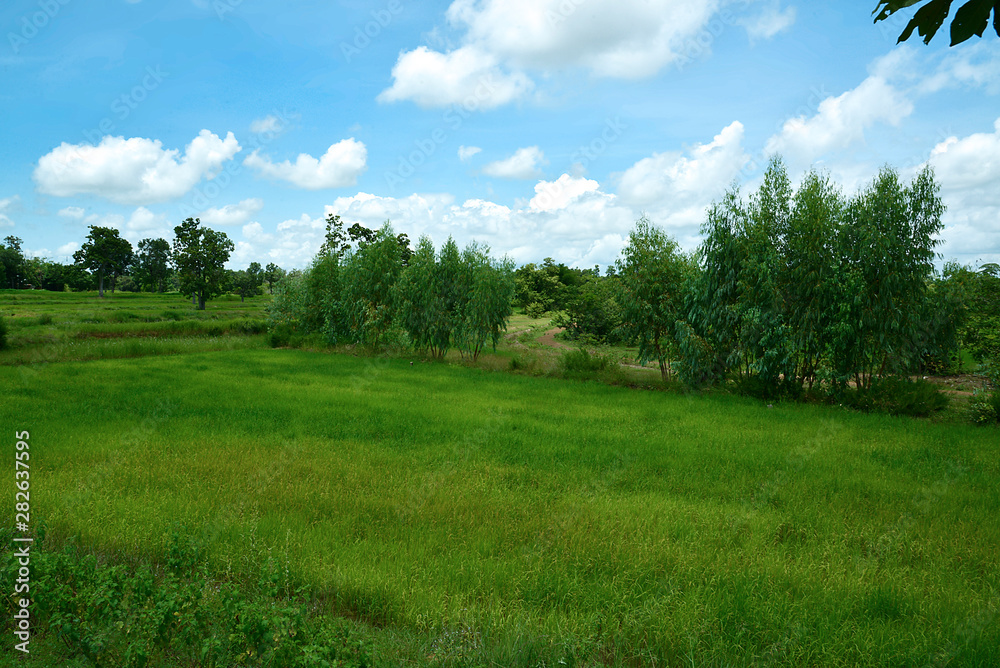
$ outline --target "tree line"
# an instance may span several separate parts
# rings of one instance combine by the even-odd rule
[[[268,311],[277,334],[320,334],[330,343],[357,343],[376,347],[403,342],[440,359],[453,347],[475,360],[488,344],[495,349],[512,313],[515,287],[511,260],[491,258],[488,248],[473,241],[461,251],[450,236],[437,252],[430,238],[422,235],[413,251],[405,235],[396,235],[388,221],[376,232],[355,225],[350,236],[357,246],[349,245],[340,216],[330,215],[327,219],[326,237],[320,251],[307,271],[290,274],[280,286]]]
[[[526,308],[562,307],[556,319],[572,339],[637,345],[640,360],[658,362],[664,380],[676,377],[694,387],[731,380],[753,394],[772,395],[823,386],[844,389],[850,384],[864,390],[884,379],[957,368],[961,346],[982,362],[1000,362],[1000,268],[988,264],[977,270],[950,262],[939,273],[933,268],[944,209],[932,171],[927,168],[906,184],[892,168],[884,168],[870,184],[849,197],[826,175],[811,170],[794,191],[781,158],[773,158],[758,189],[745,198],[736,185],[709,208],[702,230],[704,241],[694,253],[684,254],[674,240],[644,217],[637,223],[620,258],[602,277],[596,268],[568,277],[554,265],[519,272],[519,297]]]

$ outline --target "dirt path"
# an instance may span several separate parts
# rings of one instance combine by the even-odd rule
[[[567,349],[570,347],[558,341],[554,338],[556,334],[564,331],[564,328],[557,327],[547,331],[536,340],[543,345],[563,349]]]

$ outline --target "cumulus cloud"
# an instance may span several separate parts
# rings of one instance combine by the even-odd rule
[[[240,146],[231,131],[224,140],[206,129],[186,146],[183,156],[178,149],[165,149],[159,140],[105,136],[98,145],[63,143],[40,159],[33,176],[40,192],[62,197],[78,194],[92,194],[121,204],[144,204],[166,201],[182,196],[204,178],[211,179],[217,175],[222,165],[240,151]]]
[[[252,215],[263,209],[264,201],[259,198],[250,198],[241,201],[237,204],[226,205],[220,208],[210,208],[202,212],[199,217],[206,224],[223,226],[232,225],[240,225],[248,221]]]
[[[74,220],[82,220],[85,216],[85,211],[83,208],[74,206],[67,206],[57,212],[60,217],[68,218]]]
[[[446,12],[447,19],[453,27],[465,29],[467,42],[502,58],[516,67],[528,67],[547,70],[575,67],[586,68],[596,75],[630,79],[651,77],[665,66],[682,57],[683,51],[706,26],[724,3],[720,0],[694,3],[683,0],[531,0],[455,0]]]
[[[490,109],[523,97],[534,87],[532,81],[522,72],[505,72],[500,66],[498,57],[473,46],[466,46],[447,53],[441,53],[422,46],[414,50],[401,53],[392,71],[393,83],[376,98],[381,102],[411,101],[424,108],[460,105],[469,110]]]
[[[570,176],[569,174],[563,174],[554,182],[539,181],[535,186],[535,196],[529,201],[529,207],[536,211],[551,211],[565,208],[572,202],[586,193],[595,192],[600,188],[597,181]]]
[[[472,146],[467,147],[463,145],[459,147],[458,152],[459,159],[464,162],[467,161],[477,154],[481,152],[482,149],[480,147]]]
[[[865,79],[859,86],[836,97],[828,97],[820,102],[816,113],[811,117],[800,116],[790,119],[784,123],[779,133],[768,139],[765,149],[770,153],[780,153],[786,156],[793,165],[808,164],[831,151],[843,149],[864,139],[865,130],[880,122],[896,126],[913,112],[913,105],[908,96],[878,75],[872,75]]]
[[[1000,119],[996,119],[993,133],[976,133],[963,138],[952,136],[935,146],[928,161],[935,171],[935,175],[942,188],[941,195],[948,209],[942,220],[945,225],[943,236],[947,241],[942,250],[946,257],[959,256],[965,261],[1000,261],[1000,190],[997,186],[1000,181]]]
[[[257,149],[244,160],[244,164],[266,177],[285,181],[303,189],[312,190],[343,187],[355,184],[359,175],[364,172],[367,166],[367,148],[362,142],[350,137],[330,146],[324,155],[318,159],[308,154],[303,153],[299,155],[294,164],[287,160],[279,163],[274,163]]]
[[[511,179],[529,179],[536,178],[542,174],[538,166],[544,163],[544,154],[537,145],[532,147],[520,148],[511,156],[505,159],[489,163],[483,169],[484,173],[492,177]]]
[[[622,174],[619,181],[618,193],[622,200],[639,209],[648,210],[664,224],[675,226],[701,225],[705,207],[722,194],[724,190],[740,173],[751,159],[743,147],[744,127],[739,121],[735,121],[726,127],[707,144],[696,144],[685,152],[656,153],[635,163]]]

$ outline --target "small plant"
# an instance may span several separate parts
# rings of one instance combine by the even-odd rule
[[[37,320],[38,325],[43,325],[41,326],[49,325],[53,324],[53,319],[52,315],[48,314],[44,314],[39,316]]]
[[[947,407],[949,401],[948,397],[940,392],[934,384],[923,380],[912,381],[905,378],[889,377],[873,381],[869,389],[855,389],[849,390],[837,399],[844,405],[862,411],[873,411],[915,417],[926,417]]]
[[[546,312],[545,306],[538,302],[533,302],[525,307],[525,314],[529,317],[535,319],[543,318]]]
[[[560,359],[559,364],[564,371],[571,372],[596,372],[607,371],[617,366],[612,359],[604,355],[597,354],[592,355],[586,350],[582,348],[565,353]]]

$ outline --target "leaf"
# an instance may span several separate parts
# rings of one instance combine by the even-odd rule
[[[905,41],[911,36],[914,29],[919,28],[919,35],[924,37],[924,43],[928,44],[934,36],[947,17],[953,0],[932,0],[917,11],[900,36],[897,43]]]
[[[994,4],[994,0],[971,0],[959,8],[951,25],[951,47],[967,40],[974,34],[981,38],[988,25],[990,13]]]

